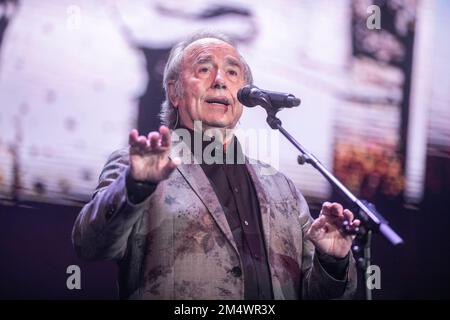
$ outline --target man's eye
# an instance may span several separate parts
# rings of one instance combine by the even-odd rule
[[[237,71],[233,70],[229,70],[228,73],[233,76],[237,76],[238,75]]]
[[[201,67],[199,70],[200,73],[207,73],[209,70],[209,68],[207,67]]]

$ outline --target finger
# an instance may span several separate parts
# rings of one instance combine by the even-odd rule
[[[318,232],[318,231],[326,226],[327,220],[325,216],[320,216],[319,218],[315,219],[310,228],[309,231],[310,235],[311,233],[314,234]]]
[[[361,221],[357,219],[356,219],[352,221],[354,222],[348,223],[348,220],[344,225],[345,234],[353,236],[352,237],[353,240],[359,231],[359,227],[361,223]]]
[[[150,149],[155,150],[158,148],[160,139],[160,135],[159,132],[154,131],[149,133],[148,137],[150,148]]]
[[[321,216],[323,217],[328,228],[338,229],[338,230],[342,229],[343,226],[346,220],[343,218],[330,215],[325,215]],[[346,224],[350,225],[350,221]]]
[[[165,178],[166,177],[168,177],[173,170],[174,172],[174,170],[181,162],[180,158],[175,158],[171,160],[170,160],[164,168],[163,169]]]
[[[347,221],[352,222],[354,218],[354,216],[352,212],[348,209],[345,209],[343,213],[346,220],[349,220]]]
[[[323,203],[320,214],[323,214],[328,215],[332,205],[332,203],[327,201]]]
[[[355,227],[359,227],[361,225],[361,221],[359,219],[355,219],[354,221],[353,219],[352,226]]]
[[[344,217],[343,212],[344,211],[343,206],[339,203],[334,202],[331,206],[330,211],[331,215],[342,218]]]
[[[344,217],[343,212],[343,206],[339,203],[333,202],[335,203],[325,202],[322,207],[321,214],[343,218]]]
[[[148,141],[146,137],[144,136],[139,136],[137,139],[136,143],[133,145],[143,149],[144,148],[148,146]]]
[[[171,145],[171,136],[170,129],[165,126],[161,126],[159,130],[159,132],[161,136],[161,146],[164,147],[170,147]]]
[[[178,157],[174,157],[172,160],[173,164],[176,166],[180,165],[181,163],[181,159]]]
[[[130,133],[129,134],[129,145],[132,146],[136,143],[139,135],[137,130],[136,129],[132,129]]]

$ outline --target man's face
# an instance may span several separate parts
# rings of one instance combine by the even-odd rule
[[[182,60],[181,78],[183,91],[182,96],[171,101],[179,110],[181,124],[193,130],[193,121],[202,121],[203,128],[213,127],[218,128],[234,128],[242,113],[243,106],[237,99],[237,92],[244,84],[244,69],[236,49],[229,44],[218,39],[206,38],[193,42],[185,49]]]

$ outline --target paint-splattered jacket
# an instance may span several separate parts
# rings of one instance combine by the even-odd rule
[[[108,259],[117,260],[120,268],[119,279],[120,294],[121,298],[154,299],[244,299],[244,275],[237,271],[242,270],[241,260],[223,210],[215,193],[199,164],[182,164],[165,180],[159,183],[155,191],[142,203],[135,205],[127,199],[126,174],[129,162],[128,150],[123,149],[112,154],[100,175],[99,184],[91,201],[83,207],[75,223],[73,231],[73,244],[79,256],[89,260]],[[273,288],[275,299],[316,299],[349,298],[356,288],[356,269],[351,257],[345,281],[337,280],[328,275],[319,262],[311,242],[304,240],[304,234],[312,222],[306,201],[291,181],[279,172],[270,175],[266,174],[267,168],[260,163],[246,165],[254,184],[259,202]]]

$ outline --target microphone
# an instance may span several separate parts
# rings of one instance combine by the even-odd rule
[[[257,105],[260,105],[264,107],[270,105],[274,108],[278,109],[283,108],[290,108],[299,105],[301,101],[292,94],[276,92],[260,89],[253,85],[247,85],[238,90],[237,96],[238,100],[244,105],[248,107],[253,107]]]

